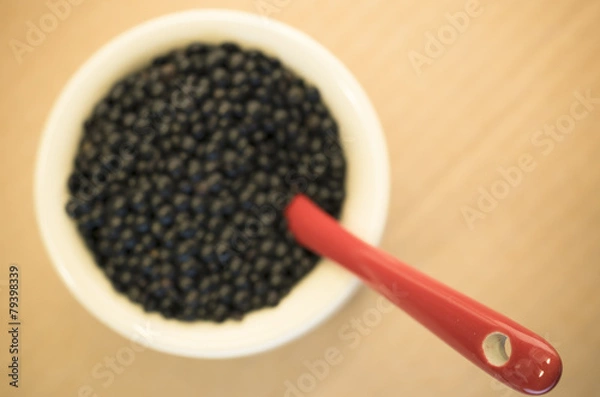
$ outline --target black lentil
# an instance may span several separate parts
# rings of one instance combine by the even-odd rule
[[[295,243],[283,216],[283,210],[295,193],[304,192],[334,217],[338,217],[345,197],[346,162],[339,139],[337,123],[322,100],[319,90],[284,66],[280,61],[257,50],[246,50],[231,42],[218,45],[195,43],[156,58],[147,66],[116,83],[95,107],[83,126],[84,132],[74,162],[74,169],[66,184],[71,196],[66,204],[66,212],[74,221],[97,262],[116,289],[145,310],[183,321],[242,319],[249,311],[276,306],[299,280],[313,269],[319,258]]]

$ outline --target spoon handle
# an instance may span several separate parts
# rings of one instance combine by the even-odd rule
[[[337,221],[322,210],[306,196],[296,195],[285,211],[290,230],[301,245],[342,265],[358,276],[368,285],[383,295],[480,368],[504,384],[525,394],[538,395],[550,391],[559,381],[562,371],[561,359],[555,349],[541,337],[515,322],[405,264],[383,251],[368,244],[354,236],[339,225]]]

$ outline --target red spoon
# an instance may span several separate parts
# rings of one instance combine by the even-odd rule
[[[301,245],[344,266],[411,316],[484,371],[513,389],[531,395],[539,395],[550,391],[559,381],[562,371],[561,359],[556,351],[547,341],[519,324],[403,263],[383,251],[360,240],[341,227],[336,220],[327,214],[304,195],[296,195],[285,211],[290,230]]]

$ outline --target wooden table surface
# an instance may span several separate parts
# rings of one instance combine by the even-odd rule
[[[223,7],[262,13],[295,26],[321,42],[348,66],[368,92],[385,128],[392,168],[391,205],[382,247],[431,275],[514,318],[552,341],[564,359],[564,375],[552,396],[591,397],[600,395],[597,357],[600,350],[600,259],[600,170],[597,152],[600,148],[600,2],[593,0],[524,1],[406,0],[353,1],[281,0],[143,0],[73,0],[74,5],[56,9],[63,17],[54,26],[46,0],[4,1],[0,6],[0,85],[1,147],[0,266],[0,321],[7,323],[8,264],[15,262],[20,265],[22,286],[21,369],[20,389],[9,388],[7,374],[9,336],[3,330],[0,337],[1,395],[13,396],[319,396],[481,396],[506,397],[518,395],[493,381],[398,310],[386,314],[352,345],[338,336],[339,330],[375,307],[375,294],[365,289],[327,323],[305,337],[272,352],[246,358],[222,361],[198,360],[175,357],[148,350],[138,352],[128,365],[109,367],[104,360],[117,356],[130,343],[99,323],[74,300],[53,269],[39,237],[32,203],[32,172],[42,126],[61,88],[77,68],[104,43],[132,26],[165,13],[192,8]],[[305,361],[315,362],[330,346],[340,349],[344,359],[323,378],[310,383]],[[44,37],[26,33],[41,23],[51,30]],[[300,381],[305,391],[288,391]]]

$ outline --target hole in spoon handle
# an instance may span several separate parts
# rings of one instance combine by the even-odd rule
[[[504,366],[509,360],[512,353],[512,350],[510,337],[500,332],[494,332],[486,336],[482,344],[483,353],[486,359],[489,364],[498,367]]]
[[[562,372],[562,365],[559,355],[549,343],[530,331],[525,332],[515,329],[505,332],[492,332],[485,337],[481,345],[481,351],[488,368],[482,368],[502,382],[516,390],[527,394],[538,395],[548,392],[558,383]]]
[[[405,264],[386,253],[360,240],[342,228],[335,219],[329,216],[305,196],[299,195],[292,200],[285,213],[291,231],[299,243],[319,254],[334,260],[356,274],[366,283],[379,292],[422,324],[465,357],[498,380],[518,391],[536,396],[550,391],[557,383],[562,372],[562,365],[559,355],[550,344],[536,334],[502,315]]]

